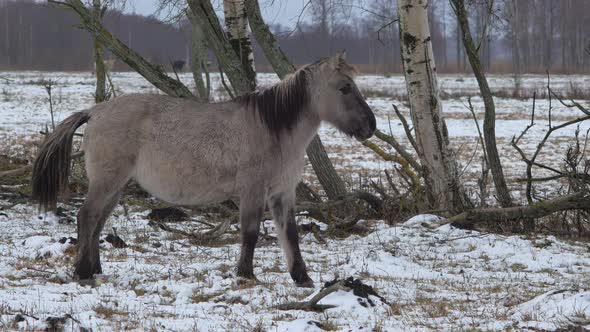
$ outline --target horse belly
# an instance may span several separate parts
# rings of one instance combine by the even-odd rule
[[[139,158],[134,178],[146,190],[155,196],[170,203],[186,205],[209,204],[218,202],[235,197],[235,176],[232,172],[219,167],[212,167],[198,160],[180,160],[176,159],[166,160],[161,158],[144,160],[148,158]]]

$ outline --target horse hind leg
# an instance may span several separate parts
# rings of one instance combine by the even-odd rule
[[[95,269],[94,274],[102,274],[102,269],[100,261],[99,248],[100,235],[103,229],[106,222],[114,209],[117,205],[122,195],[122,190],[113,195],[113,197],[107,204],[102,211],[101,216],[92,235],[91,245],[93,246],[92,251],[94,255]]]
[[[75,265],[75,277],[81,280],[91,279],[95,273],[102,273],[100,262],[99,247],[99,237],[103,227],[110,214],[118,202],[121,195],[121,192],[128,179],[127,177],[118,177],[118,180],[108,181],[101,180],[95,181],[90,181],[89,190],[83,206],[78,213],[77,223],[78,227],[78,246],[77,259]]]

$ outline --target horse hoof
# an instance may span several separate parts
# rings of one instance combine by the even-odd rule
[[[296,282],[296,286],[302,288],[314,288],[314,284],[313,280],[309,279],[306,280],[301,282]]]
[[[78,284],[81,286],[89,286],[92,288],[96,287],[97,286],[96,279],[92,278],[87,278],[89,279],[80,279],[78,280]]]
[[[239,277],[239,275],[236,279],[236,285],[239,286],[244,286],[253,285],[258,283],[258,281],[255,277],[249,278]]]

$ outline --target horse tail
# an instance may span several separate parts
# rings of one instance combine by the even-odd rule
[[[38,202],[40,208],[44,210],[55,210],[58,196],[67,187],[70,168],[73,136],[77,128],[87,122],[90,118],[88,111],[81,111],[73,114],[60,123],[41,146],[34,163],[32,175],[32,198]]]

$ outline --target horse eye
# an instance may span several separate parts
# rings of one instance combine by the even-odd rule
[[[345,86],[339,89],[340,92],[345,95],[350,93],[352,90],[352,88],[350,84],[346,84]]]

